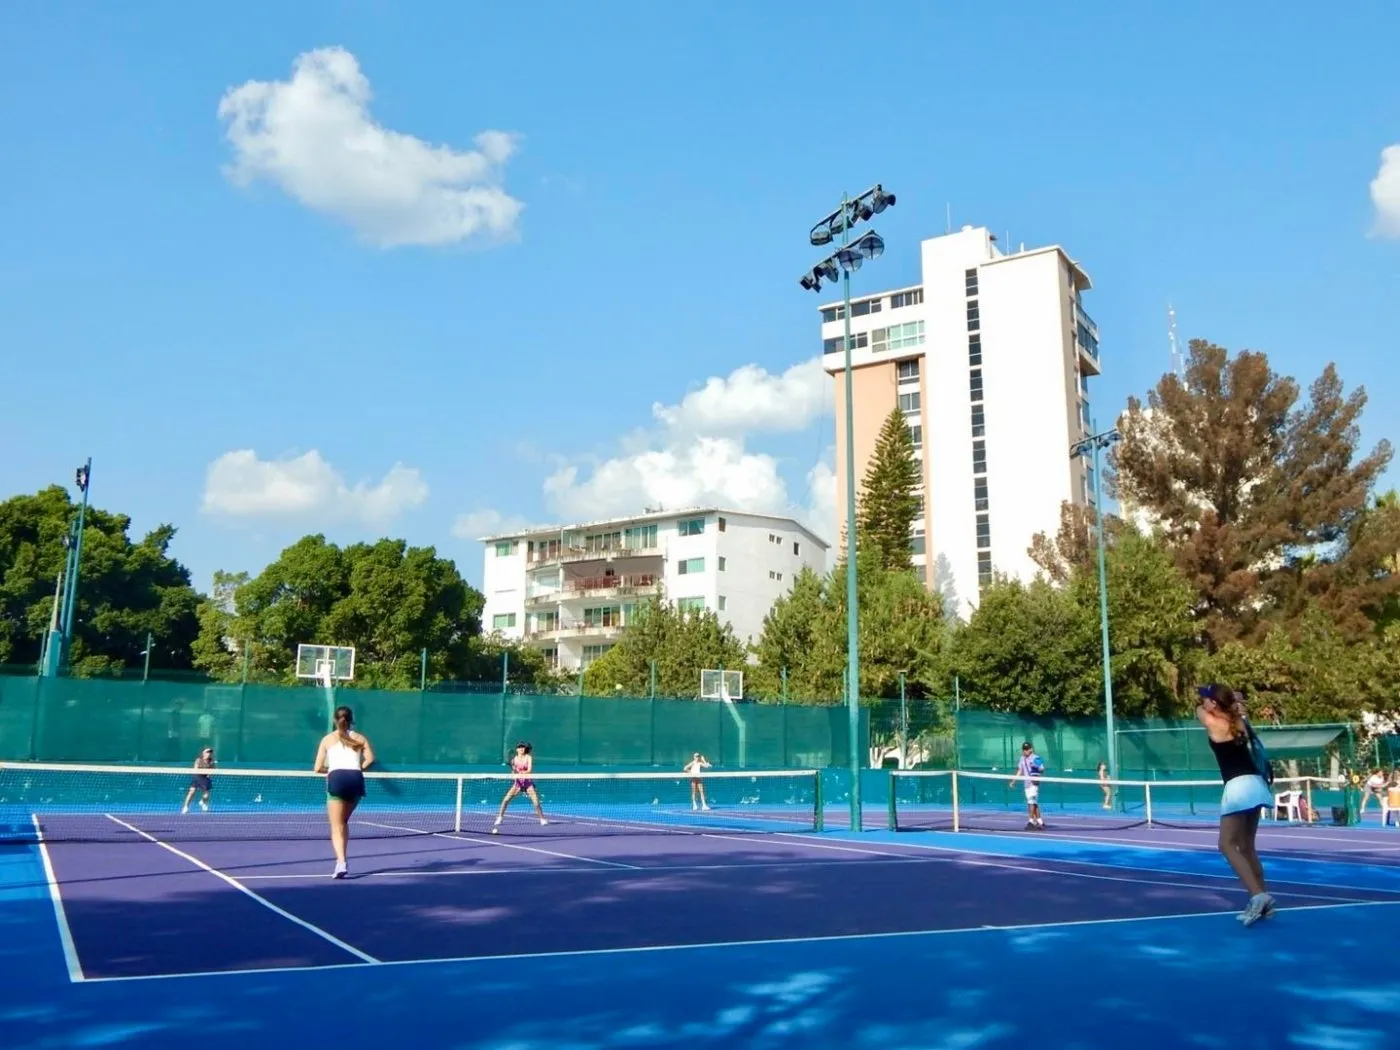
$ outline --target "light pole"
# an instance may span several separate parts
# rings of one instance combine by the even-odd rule
[[[853,394],[850,274],[860,268],[864,260],[878,257],[884,251],[884,242],[873,229],[853,241],[849,238],[852,227],[893,205],[896,199],[878,184],[853,200],[843,195],[840,207],[813,226],[808,238],[813,246],[829,245],[839,234],[841,247],[801,277],[802,288],[819,293],[823,281],[834,282],[840,275],[843,285],[844,349],[847,603],[848,652],[846,693],[849,721],[850,789],[850,828],[854,833],[862,830],[860,777],[862,768],[859,735],[859,662],[855,475],[853,425]]]
[[[1092,454],[1096,522],[1103,684],[1105,703],[1105,723],[1107,740],[1109,776],[1113,781],[1118,778],[1117,752],[1114,721],[1106,573],[1100,459],[1100,453],[1118,441],[1121,436],[1116,427],[1104,432],[1094,434],[1071,446],[1070,453],[1072,458],[1084,457]]]
[[[74,473],[76,484],[82,495],[78,517],[64,541],[68,553],[56,618],[44,648],[42,673],[46,676],[56,676],[67,663],[71,642],[88,496],[91,463],[90,459]]]

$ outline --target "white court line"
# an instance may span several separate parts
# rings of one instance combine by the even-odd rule
[[[944,846],[910,842],[890,844],[896,847],[945,854],[953,854],[963,858],[986,856],[1005,856],[971,846]],[[1207,873],[1183,872],[1177,869],[1172,869],[1132,865],[1129,870],[1174,875],[1184,875],[1196,878],[1235,881],[1233,873]],[[1120,868],[1112,863],[1042,856],[1025,855],[1026,859],[1096,867]],[[1370,893],[1400,894],[1400,889],[1391,889],[1340,884],[1329,882],[1321,885],[1325,888]],[[1283,879],[1277,883],[1285,886],[1306,887],[1320,884]],[[1293,893],[1289,895],[1349,901],[1349,898],[1330,898],[1309,893]],[[1171,885],[1150,880],[1140,880],[1141,885]],[[1395,901],[1366,901],[1353,903],[1400,903],[1399,898]],[[801,838],[797,833],[781,833],[786,837]],[[1008,865],[1019,870],[1036,870],[1016,865]],[[966,860],[967,863],[982,865],[982,861]],[[1196,853],[1200,851],[1184,849],[1178,852]],[[1054,874],[1075,874],[1053,870]]]
[[[367,821],[363,821],[366,825],[384,829],[415,832],[422,835],[478,844],[497,846],[619,869],[646,870],[640,866],[577,855],[502,841],[498,837],[478,838],[456,833],[434,832],[424,832],[418,829]]]
[[[188,862],[208,874],[212,875],[274,913],[317,936],[368,964],[378,964],[380,960],[341,940],[330,933],[272,903],[227,874],[184,852],[137,827],[109,814],[105,814],[110,820]]]
[[[61,890],[50,857],[37,814],[30,814],[34,829],[51,901],[55,915],[63,953],[69,977],[71,982],[80,982],[86,980],[84,975],[74,942],[61,895]]]
[[[1238,915],[1235,909],[1230,910],[996,926],[984,925],[932,930],[899,931],[865,934],[850,934],[661,945],[425,959],[387,960],[380,963],[381,967],[432,966],[459,963],[500,963],[505,961],[692,951],[696,950],[900,939],[989,932],[1033,932],[1078,927],[1217,918]],[[261,974],[359,968],[364,964],[348,963],[317,967],[269,967],[237,970],[90,978],[91,983],[231,977]],[[1312,911],[1324,911],[1372,907],[1393,907],[1398,902],[1355,902],[1341,904],[1307,905],[1283,909],[1275,915]]]

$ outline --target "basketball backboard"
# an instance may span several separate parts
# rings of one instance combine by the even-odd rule
[[[722,700],[743,700],[743,672],[713,669],[701,670],[701,684],[700,695],[701,699]]]
[[[298,644],[296,671],[296,677],[324,682],[349,681],[354,679],[355,647],[304,644]]]

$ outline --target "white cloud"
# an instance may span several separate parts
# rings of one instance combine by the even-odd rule
[[[283,81],[249,81],[226,92],[217,108],[235,157],[227,175],[239,185],[267,179],[305,206],[346,222],[368,241],[383,247],[450,244],[481,236],[503,238],[512,234],[523,205],[501,188],[502,168],[517,148],[517,135],[488,130],[475,135],[475,150],[460,150],[381,127],[370,114],[371,88],[354,55],[338,46],[305,52],[296,58],[290,79]]]
[[[836,478],[833,467],[825,460],[821,460],[807,474],[808,502],[805,512],[805,522],[812,531],[836,548],[841,539],[837,533]]]
[[[519,516],[504,514],[497,510],[488,508],[460,514],[453,523],[452,534],[459,539],[475,541],[484,536],[523,531],[531,527],[531,523],[526,519]]]
[[[780,375],[773,375],[754,364],[742,366],[726,377],[712,377],[700,389],[689,392],[678,405],[665,406],[658,403],[653,406],[654,417],[669,428],[703,434],[731,434],[757,430],[795,431],[804,429],[820,416],[830,411],[833,399],[831,378],[824,372],[820,357],[790,367]]]
[[[1375,232],[1380,236],[1400,238],[1400,143],[1383,148],[1381,155],[1381,165],[1377,175],[1370,185],[1371,196],[1376,210]]]
[[[663,426],[656,432],[637,431],[622,437],[619,454],[590,466],[572,462],[559,468],[543,483],[546,502],[552,512],[567,520],[586,520],[637,513],[647,506],[674,508],[710,504],[741,510],[797,516],[830,541],[830,523],[834,518],[834,482],[828,465],[820,462],[806,477],[813,504],[800,508],[791,499],[778,457],[747,447],[753,433],[795,431],[810,427],[831,410],[830,380],[813,359],[774,375],[755,365],[742,366],[725,377],[714,377],[673,405],[654,404],[653,415]]]
[[[315,449],[297,457],[274,460],[260,460],[253,449],[229,451],[211,463],[207,470],[202,509],[207,513],[244,518],[309,518],[356,521],[379,526],[426,501],[429,490],[418,469],[396,463],[376,485],[360,481],[352,487]]]

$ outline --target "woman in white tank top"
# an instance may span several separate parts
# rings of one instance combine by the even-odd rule
[[[326,773],[327,808],[331,840],[336,859],[332,878],[341,879],[347,876],[348,823],[351,816],[366,792],[363,770],[373,764],[375,759],[372,747],[367,737],[353,730],[353,713],[349,707],[341,706],[335,710],[333,718],[335,729],[321,739],[314,766],[316,773]]]

